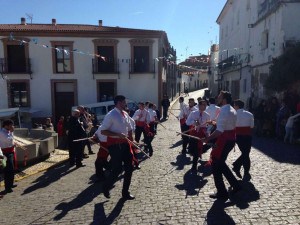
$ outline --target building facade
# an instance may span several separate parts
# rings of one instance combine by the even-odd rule
[[[233,0],[228,0],[225,4],[217,20],[220,27],[219,32],[219,48],[219,73],[221,78],[220,82],[223,89],[231,91],[235,98],[240,98],[247,102],[251,96],[255,104],[259,99],[268,97],[270,94],[264,87],[264,83],[269,74],[269,68],[272,62],[272,59],[277,57],[284,53],[286,47],[300,40],[300,16],[298,12],[300,11],[300,1],[296,0],[247,0],[243,1]]]
[[[103,26],[100,19],[98,25],[57,24],[54,18],[50,24],[27,24],[23,17],[20,24],[0,24],[0,72],[2,76],[0,80],[0,92],[1,96],[0,108],[18,107],[39,109],[43,112],[43,116],[49,116],[55,119],[62,115],[69,115],[73,105],[81,105],[110,100],[116,95],[121,94],[135,101],[150,101],[159,105],[164,93],[172,94],[178,92],[174,84],[174,90],[170,91],[166,84],[170,80],[176,79],[176,73],[166,66],[165,62],[171,53],[176,56],[176,51],[169,44],[167,34],[163,31],[133,29]]]

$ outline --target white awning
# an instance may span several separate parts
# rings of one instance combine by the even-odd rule
[[[8,108],[6,109],[0,109],[0,119],[10,118],[10,117],[14,116],[15,113],[19,111],[19,108]]]

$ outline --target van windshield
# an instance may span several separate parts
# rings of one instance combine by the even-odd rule
[[[107,114],[106,107],[104,106],[98,106],[100,107],[95,107],[91,108],[91,112],[96,114],[97,115],[106,115]]]

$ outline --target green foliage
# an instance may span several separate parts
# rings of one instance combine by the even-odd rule
[[[277,58],[273,58],[273,63],[270,67],[270,73],[269,77],[265,80],[264,86],[268,89],[273,90],[279,92],[289,89],[295,83],[300,80],[300,44],[298,44],[294,47],[289,49],[283,54]]]

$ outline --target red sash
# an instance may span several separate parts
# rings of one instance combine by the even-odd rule
[[[108,154],[107,149],[108,145],[107,147],[107,142],[100,142],[100,147],[97,155],[97,159],[104,160],[106,161],[108,157],[109,153]],[[105,148],[102,148],[103,147]]]
[[[143,121],[136,121],[136,126],[143,127],[145,126],[145,122]]]
[[[112,145],[119,144],[128,143],[126,139],[124,138],[113,138],[109,136],[107,136],[107,147],[111,146]]]
[[[186,119],[185,118],[181,118],[183,119],[180,119],[180,124],[183,125],[186,123]]]
[[[251,128],[249,127],[236,127],[236,135],[246,135],[251,136]]]
[[[198,132],[197,130],[198,129],[193,129],[194,128],[194,126],[190,126],[190,129],[192,129],[189,133],[191,135],[197,137],[202,138],[206,137],[206,132],[207,128],[205,127],[201,127]],[[199,157],[201,158],[203,151],[203,142],[199,140],[198,139],[198,143],[197,144]]]
[[[14,161],[14,169],[17,170],[18,168],[17,162],[17,158],[14,146],[6,148],[2,148],[3,155],[4,154],[8,154],[13,153]]]
[[[211,159],[210,163],[211,163],[215,160],[219,160],[221,157],[223,149],[227,141],[235,141],[236,137],[236,135],[235,130],[226,130],[218,137],[216,143],[216,147],[212,149],[211,154]]]

